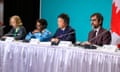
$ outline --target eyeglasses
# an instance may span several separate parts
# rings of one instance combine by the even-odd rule
[[[91,19],[91,21],[97,21],[97,19]]]
[[[35,25],[39,27],[42,25]]]

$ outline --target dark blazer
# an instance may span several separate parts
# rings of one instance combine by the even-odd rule
[[[92,43],[93,44],[95,44],[101,46],[105,44],[110,44],[111,42],[111,33],[103,28],[100,28],[100,29],[97,36],[95,38],[93,33],[95,32],[93,30],[89,32],[88,41]]]
[[[66,28],[64,31],[59,28],[57,30],[53,37],[53,38],[57,38],[63,41],[72,41],[70,42],[75,43],[76,39],[76,37],[75,30],[73,29],[69,26],[67,27]]]
[[[3,30],[5,26],[0,26],[0,37],[2,37],[4,32],[4,30]]]
[[[15,37],[16,40],[21,40],[25,38],[26,32],[26,28],[25,30],[24,26],[20,26],[18,31],[16,33],[16,29],[14,28],[11,29],[9,33],[4,36],[8,36]]]

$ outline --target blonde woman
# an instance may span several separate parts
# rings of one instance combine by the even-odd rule
[[[15,15],[11,17],[10,20],[10,26],[12,26],[12,30],[11,28],[10,32],[9,32],[3,37],[9,37],[9,36],[13,37],[17,40],[21,40],[24,39],[25,35],[26,35],[26,31],[23,25],[22,24],[21,18],[19,16]]]

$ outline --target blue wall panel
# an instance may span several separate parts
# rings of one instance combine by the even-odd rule
[[[108,29],[109,31],[110,27],[111,17],[112,0],[41,0],[41,17],[47,19],[48,23],[49,23],[48,28],[53,34],[54,34],[57,28],[57,16],[62,13],[67,13],[70,17],[70,24],[76,31],[76,36],[77,40],[82,41],[83,41],[87,40],[88,34],[88,33],[91,29],[90,19],[90,15],[94,13],[95,12],[100,12],[104,17],[104,27]]]

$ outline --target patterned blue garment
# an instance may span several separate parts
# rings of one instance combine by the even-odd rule
[[[51,36],[51,32],[46,29],[42,31],[42,32],[43,33],[39,32],[33,34],[30,32],[26,35],[25,40],[30,40],[32,38],[39,39],[39,40],[44,42],[45,41],[50,41],[52,34]]]

